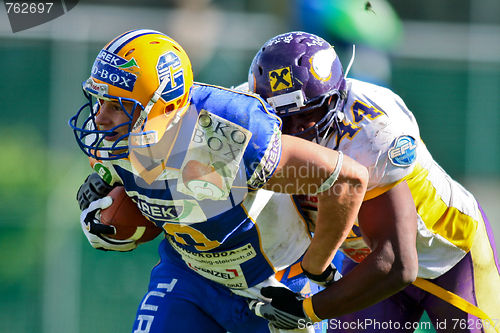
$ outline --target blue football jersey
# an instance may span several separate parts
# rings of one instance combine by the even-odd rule
[[[165,230],[167,236],[160,247],[161,258],[180,259],[192,270],[209,279],[235,289],[246,289],[266,280],[276,272],[296,262],[306,250],[310,240],[306,225],[293,200],[289,195],[276,193],[260,189],[272,175],[278,165],[281,154],[281,122],[269,106],[256,96],[219,87],[201,84],[193,86],[190,106],[180,121],[173,126],[154,147],[146,148],[131,148],[127,159],[98,162],[94,167],[125,186],[127,193],[137,204],[143,215]]]

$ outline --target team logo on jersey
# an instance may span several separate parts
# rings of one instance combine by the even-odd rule
[[[239,125],[202,109],[198,117],[181,169],[181,178],[177,185],[178,191],[200,200],[208,199],[215,200],[226,200],[231,192],[232,185],[238,173],[244,153],[252,135],[250,131]]]
[[[290,88],[293,86],[292,81],[292,75],[290,67],[287,67],[278,69],[269,72],[269,80],[272,92],[277,91],[285,89]]]
[[[411,165],[416,159],[416,149],[417,147],[415,139],[411,136],[405,135],[397,138],[394,142],[391,149],[390,148],[388,152],[388,156],[392,164],[396,166],[402,167],[406,167]]]
[[[166,84],[161,96],[165,101],[170,101],[175,99],[181,96],[184,92],[184,72],[182,68],[181,62],[180,58],[173,52],[171,51],[159,57],[156,68],[160,82],[167,80]]]

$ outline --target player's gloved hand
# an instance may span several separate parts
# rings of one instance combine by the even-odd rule
[[[324,272],[318,275],[311,274],[302,267],[302,263],[301,261],[301,266],[305,276],[310,280],[315,283],[324,287],[328,287],[330,285],[334,282],[342,278],[342,275],[331,262]]]
[[[271,303],[266,303],[259,300],[252,300],[249,304],[250,310],[254,312],[256,315],[266,319],[275,327],[279,329],[294,329],[306,327],[306,325],[314,323],[304,312],[303,307],[304,297],[284,287],[265,287],[260,290],[263,297],[272,299]]]
[[[112,204],[113,200],[110,196],[106,196],[102,198],[91,202],[87,208],[83,210],[80,216],[80,221],[82,229],[92,247],[102,250],[121,251],[121,252],[130,251],[137,247],[135,240],[115,240],[105,236],[115,234],[115,227],[103,224],[100,221],[100,210],[108,208]]]
[[[77,199],[79,206],[82,211],[88,207],[90,203],[106,196],[114,187],[105,182],[98,174],[94,172],[88,176],[78,190],[76,199]]]

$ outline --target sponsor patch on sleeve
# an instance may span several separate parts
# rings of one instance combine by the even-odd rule
[[[392,145],[388,152],[388,157],[392,164],[399,167],[407,167],[411,165],[416,159],[416,150],[417,146],[416,141],[412,136],[404,135],[397,138]]]
[[[281,154],[281,132],[278,126],[276,124],[274,127],[274,132],[269,141],[269,144],[266,150],[262,159],[257,166],[251,177],[247,182],[250,188],[257,189],[262,187],[268,180],[274,172],[278,165],[280,160]]]

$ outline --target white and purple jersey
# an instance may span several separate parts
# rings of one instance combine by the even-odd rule
[[[365,200],[379,196],[403,181],[407,182],[417,210],[418,228],[416,248],[418,252],[419,266],[418,276],[424,278],[435,278],[442,275],[462,259],[471,248],[479,224],[483,222],[479,206],[473,195],[450,177],[437,163],[430,154],[420,136],[418,125],[412,113],[398,95],[385,88],[353,79],[347,79],[347,99],[343,107],[344,118],[339,125],[339,130],[330,135],[322,144],[332,149],[336,147],[345,154],[367,167],[370,176]],[[359,226],[355,225],[347,239],[341,246],[341,250],[356,262],[362,261],[371,251],[362,238]],[[304,197],[301,203],[306,215],[315,220],[316,197]]]

